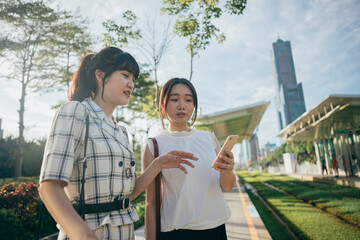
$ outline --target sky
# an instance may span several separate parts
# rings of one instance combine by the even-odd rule
[[[283,40],[291,42],[297,80],[302,83],[306,106],[306,110],[310,110],[331,94],[360,94],[360,0],[343,0],[339,1],[327,0],[256,0],[248,2],[243,14],[239,16],[224,15],[216,24],[226,37],[224,44],[211,43],[194,61],[193,83],[198,93],[200,114],[207,114],[264,101],[271,102],[257,129],[260,147],[268,142],[280,144],[274,101],[275,93],[275,84],[271,54],[272,45],[279,37]],[[89,20],[91,34],[100,38],[104,31],[100,23],[110,18],[118,22],[123,11],[130,9],[141,19],[160,15],[161,0],[139,0],[135,1],[115,0],[94,0],[90,1],[54,0],[54,4],[58,4],[60,8],[73,11],[79,9],[81,15]],[[25,138],[29,140],[46,137],[55,111],[51,107],[66,99],[66,92],[58,92],[45,94],[28,91],[26,98],[25,127],[26,125]],[[0,79],[0,116],[5,136],[18,136],[18,115],[20,91],[20,85],[13,81]],[[174,38],[170,47],[161,60],[158,76],[161,85],[174,76],[189,78],[190,57],[185,49],[186,39]],[[141,54],[131,49],[127,50],[140,62],[146,62]],[[5,62],[0,69],[0,74],[6,74],[8,66]],[[93,50],[97,51],[101,49],[100,40]]]

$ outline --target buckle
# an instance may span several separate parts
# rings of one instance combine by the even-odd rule
[[[119,209],[124,209],[129,207],[129,203],[130,203],[129,197],[120,199],[119,200],[119,196],[117,196],[117,198],[116,196],[114,200],[116,203],[116,208]]]
[[[128,197],[121,200],[123,200],[123,209],[130,207],[129,206],[130,201]]]

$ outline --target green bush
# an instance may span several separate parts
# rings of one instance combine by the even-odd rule
[[[144,225],[145,223],[145,204],[142,204],[140,203],[136,205],[136,210],[139,216],[139,220],[135,222],[134,223],[134,228],[135,230],[140,227]]]
[[[34,234],[38,223],[38,215],[41,204],[42,204],[37,191],[38,185],[31,182],[26,183],[21,183],[16,187],[15,183],[5,184],[0,190],[0,219],[1,225],[0,236],[4,239],[30,239],[34,238]],[[45,214],[43,222],[42,235],[47,235],[56,232],[56,225],[55,223],[49,214]]]
[[[21,224],[18,223],[22,221],[20,221],[14,209],[10,209],[0,208],[0,237],[1,235],[3,239],[20,239],[15,236],[17,231],[18,232],[22,232],[21,229],[22,228]]]

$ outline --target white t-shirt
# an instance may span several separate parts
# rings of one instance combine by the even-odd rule
[[[199,159],[196,161],[190,161],[195,165],[195,169],[187,165],[182,165],[187,169],[188,175],[179,169],[166,169],[162,170],[162,178],[163,196],[161,210],[161,231],[166,232],[179,229],[186,229],[199,230],[215,228],[225,223],[230,216],[230,211],[220,185],[220,173],[211,167],[216,155],[215,149],[217,145],[214,139],[215,137],[213,133],[192,129],[192,132],[171,132],[167,130],[156,136],[159,148],[159,156],[173,150],[179,150],[193,153]],[[150,149],[153,153],[153,145],[150,139],[148,143]]]

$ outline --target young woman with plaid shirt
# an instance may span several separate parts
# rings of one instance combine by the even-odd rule
[[[181,151],[171,151],[160,156],[148,167],[140,177],[136,178],[135,167],[135,155],[129,143],[126,130],[115,122],[112,116],[114,109],[118,106],[127,104],[133,90],[134,82],[139,74],[139,68],[135,59],[129,54],[117,48],[108,47],[95,54],[89,54],[83,58],[78,70],[75,74],[69,96],[69,101],[60,107],[54,118],[45,149],[41,171],[39,192],[42,200],[57,223],[60,230],[58,239],[134,239],[133,221],[139,220],[135,210],[130,203],[142,192],[162,169],[169,168],[177,168],[187,173],[183,165],[194,166],[187,160],[197,160],[193,154]],[[83,153],[87,116],[89,120],[86,153],[86,159],[87,165],[84,176],[84,204],[80,206],[84,215],[84,220],[73,206],[79,206],[79,199],[81,195],[83,166],[82,161],[85,157]]]

